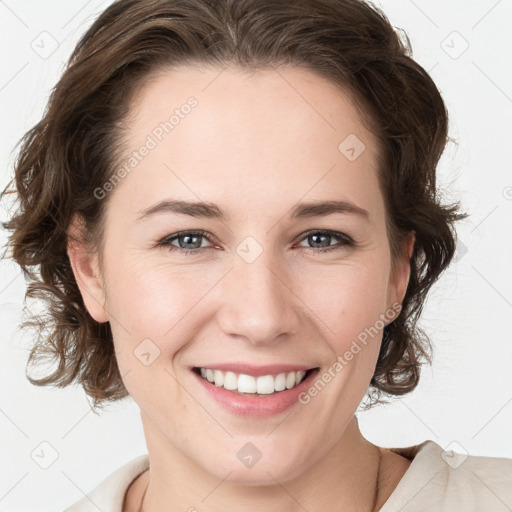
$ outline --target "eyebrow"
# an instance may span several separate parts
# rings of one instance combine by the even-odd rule
[[[186,215],[198,218],[225,220],[227,216],[218,206],[213,203],[207,202],[194,202],[179,200],[166,199],[138,212],[141,214],[135,221],[138,222],[158,214],[165,213],[172,213]],[[292,208],[290,218],[306,218],[331,215],[336,213],[357,215],[367,221],[371,220],[368,211],[349,201],[343,200],[330,200],[305,203],[300,203]]]

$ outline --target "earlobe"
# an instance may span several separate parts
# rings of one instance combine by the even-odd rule
[[[83,224],[76,215],[72,221],[68,230],[67,252],[75,279],[80,290],[85,305],[87,310],[93,319],[100,323],[109,321],[105,305],[105,293],[98,262],[97,254],[90,252],[82,241],[83,239],[82,234]]]

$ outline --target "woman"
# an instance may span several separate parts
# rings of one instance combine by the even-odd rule
[[[40,385],[81,383],[96,405],[130,395],[139,406],[149,453],[121,467],[67,511],[276,510],[307,511],[503,510],[511,501],[512,460],[472,456],[462,462],[430,440],[405,449],[381,448],[363,438],[354,413],[368,391],[370,406],[386,396],[404,395],[418,386],[420,365],[429,359],[429,340],[415,327],[428,291],[452,260],[455,248],[453,224],[464,216],[458,206],[439,203],[434,174],[447,137],[447,113],[437,88],[378,10],[358,0],[299,2],[242,0],[125,0],[112,3],[80,40],[40,122],[24,138],[14,177],[21,208],[7,224],[14,258],[33,280],[27,293],[48,300],[53,321],[50,334],[35,343],[30,363],[50,354],[60,364],[54,374],[30,381]],[[493,493],[477,482],[483,477]]]

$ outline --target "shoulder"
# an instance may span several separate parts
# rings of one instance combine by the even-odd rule
[[[145,454],[131,460],[106,477],[99,485],[72,505],[64,510],[64,512],[95,512],[102,510],[112,512],[122,512],[123,504],[125,495],[132,482],[142,473],[149,468],[149,456]]]
[[[391,448],[394,452],[411,459],[411,464],[380,512],[413,512],[429,511],[450,512],[461,510],[468,512],[510,512],[512,508],[512,459],[496,457],[478,456],[452,451],[446,451],[434,441],[429,440],[417,445],[404,448]]]

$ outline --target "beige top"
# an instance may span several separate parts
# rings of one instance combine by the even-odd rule
[[[438,444],[430,439],[420,444],[404,448],[388,448],[395,452],[413,461],[380,512],[512,512],[512,459],[495,457],[469,456],[449,451],[445,452]],[[121,512],[125,494],[129,486],[138,476],[149,468],[149,458],[146,453],[130,461],[112,473],[87,495],[68,508],[63,512],[97,512],[101,510],[107,512]]]

